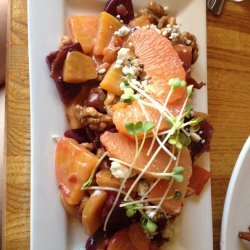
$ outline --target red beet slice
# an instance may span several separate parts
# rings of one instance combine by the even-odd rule
[[[105,9],[104,10],[110,14],[116,17],[118,15],[120,15],[121,19],[122,21],[123,19],[124,23],[129,23],[134,17],[134,10],[133,5],[131,0],[108,0],[105,5]]]
[[[106,113],[106,111],[104,107],[104,102],[106,98],[106,93],[101,88],[97,87],[91,89],[87,99],[84,104],[85,107],[92,107],[99,111],[99,112]]]
[[[192,141],[190,145],[189,146],[191,154],[191,156],[193,160],[199,156],[203,153],[210,150],[210,144],[212,136],[213,130],[212,126],[209,124],[207,120],[203,120],[200,124],[200,128],[198,132],[197,132],[201,138],[202,139],[198,142]]]
[[[189,187],[190,187],[194,190],[196,195],[200,195],[204,187],[210,178],[211,174],[210,172],[203,168],[199,166],[194,166],[193,168],[192,175],[189,182]]]
[[[59,50],[51,53],[46,57],[46,60],[50,70],[50,75],[53,80],[54,80],[61,99],[64,104],[66,105],[70,104],[80,91],[82,87],[82,84],[72,84],[66,83],[62,81],[62,73],[64,62],[68,51],[78,51],[83,53],[80,43],[76,43],[71,45],[66,46]]]

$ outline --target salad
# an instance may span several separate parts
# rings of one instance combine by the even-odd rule
[[[153,1],[135,14],[132,0],[108,0],[104,7],[104,11],[96,16],[71,16],[67,21],[70,32],[61,39],[59,50],[49,54],[46,59],[49,67],[51,77],[54,81],[65,109],[69,127],[62,137],[56,137],[55,170],[61,202],[68,214],[79,218],[86,232],[89,236],[85,246],[86,250],[95,249],[157,249],[172,239],[172,227],[188,197],[194,195],[200,195],[210,176],[210,172],[195,163],[196,159],[204,152],[209,150],[212,133],[212,128],[207,119],[207,114],[196,112],[193,108],[193,94],[206,84],[202,82],[198,84],[192,77],[192,65],[198,60],[198,46],[195,36],[188,32],[183,32],[175,17],[169,17],[167,6],[162,6]]]

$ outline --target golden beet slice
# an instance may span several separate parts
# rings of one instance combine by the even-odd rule
[[[70,205],[74,205],[79,203],[82,197],[83,193],[81,189],[82,185],[87,181],[92,171],[96,165],[98,161],[98,157],[79,144],[74,140],[69,138],[63,137],[58,143],[56,148],[55,161],[55,168],[56,176],[60,192],[65,202]]]
[[[64,63],[63,72],[63,81],[70,83],[81,83],[90,80],[94,79],[97,77],[97,73],[96,66],[92,58],[80,52],[76,51],[73,51],[68,53]]]
[[[99,23],[97,35],[96,39],[96,43],[94,49],[94,55],[103,55],[104,50],[108,45],[115,31],[117,31],[121,26],[121,25],[120,21],[113,16],[109,14],[106,12],[102,12],[101,15]]]
[[[106,200],[108,196],[106,192],[101,190],[95,190],[87,201],[82,213],[82,222],[87,234],[89,235],[93,235],[102,224],[102,218],[101,213],[104,206]]]
[[[95,38],[97,33],[98,26],[99,20],[99,16],[71,16],[68,21],[74,42],[78,42],[81,44],[83,51],[87,54],[91,54],[93,51]]]
[[[115,95],[119,96],[122,94],[122,90],[120,88],[120,84],[122,81],[122,72],[121,68],[115,68],[115,64],[113,64],[109,69],[106,74],[104,78],[100,84],[100,87],[106,90],[111,93],[115,94]]]

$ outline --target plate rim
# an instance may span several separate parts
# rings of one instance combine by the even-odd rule
[[[247,155],[250,151],[250,136],[248,136],[248,137],[244,144],[236,161],[228,186],[226,194],[226,196],[224,204],[222,218],[221,229],[221,233],[220,244],[221,250],[229,250],[225,248],[227,247],[227,234],[228,233],[227,226],[229,222],[229,216],[231,209],[232,196],[233,196],[235,188],[238,178],[240,172],[244,165],[243,164]]]

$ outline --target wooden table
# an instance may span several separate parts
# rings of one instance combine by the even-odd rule
[[[213,223],[214,235],[214,250],[219,249],[220,228],[222,211],[228,182],[237,157],[243,144],[250,132],[250,27],[250,0],[239,4],[227,2],[222,16],[216,17],[208,13],[208,87],[209,111],[214,130],[214,136],[211,153],[212,175]],[[6,120],[7,124],[6,171],[6,191],[4,216],[3,241],[4,249],[29,249],[30,179],[30,143],[29,92],[27,43],[27,9],[25,0],[10,0],[8,53],[7,92]]]

